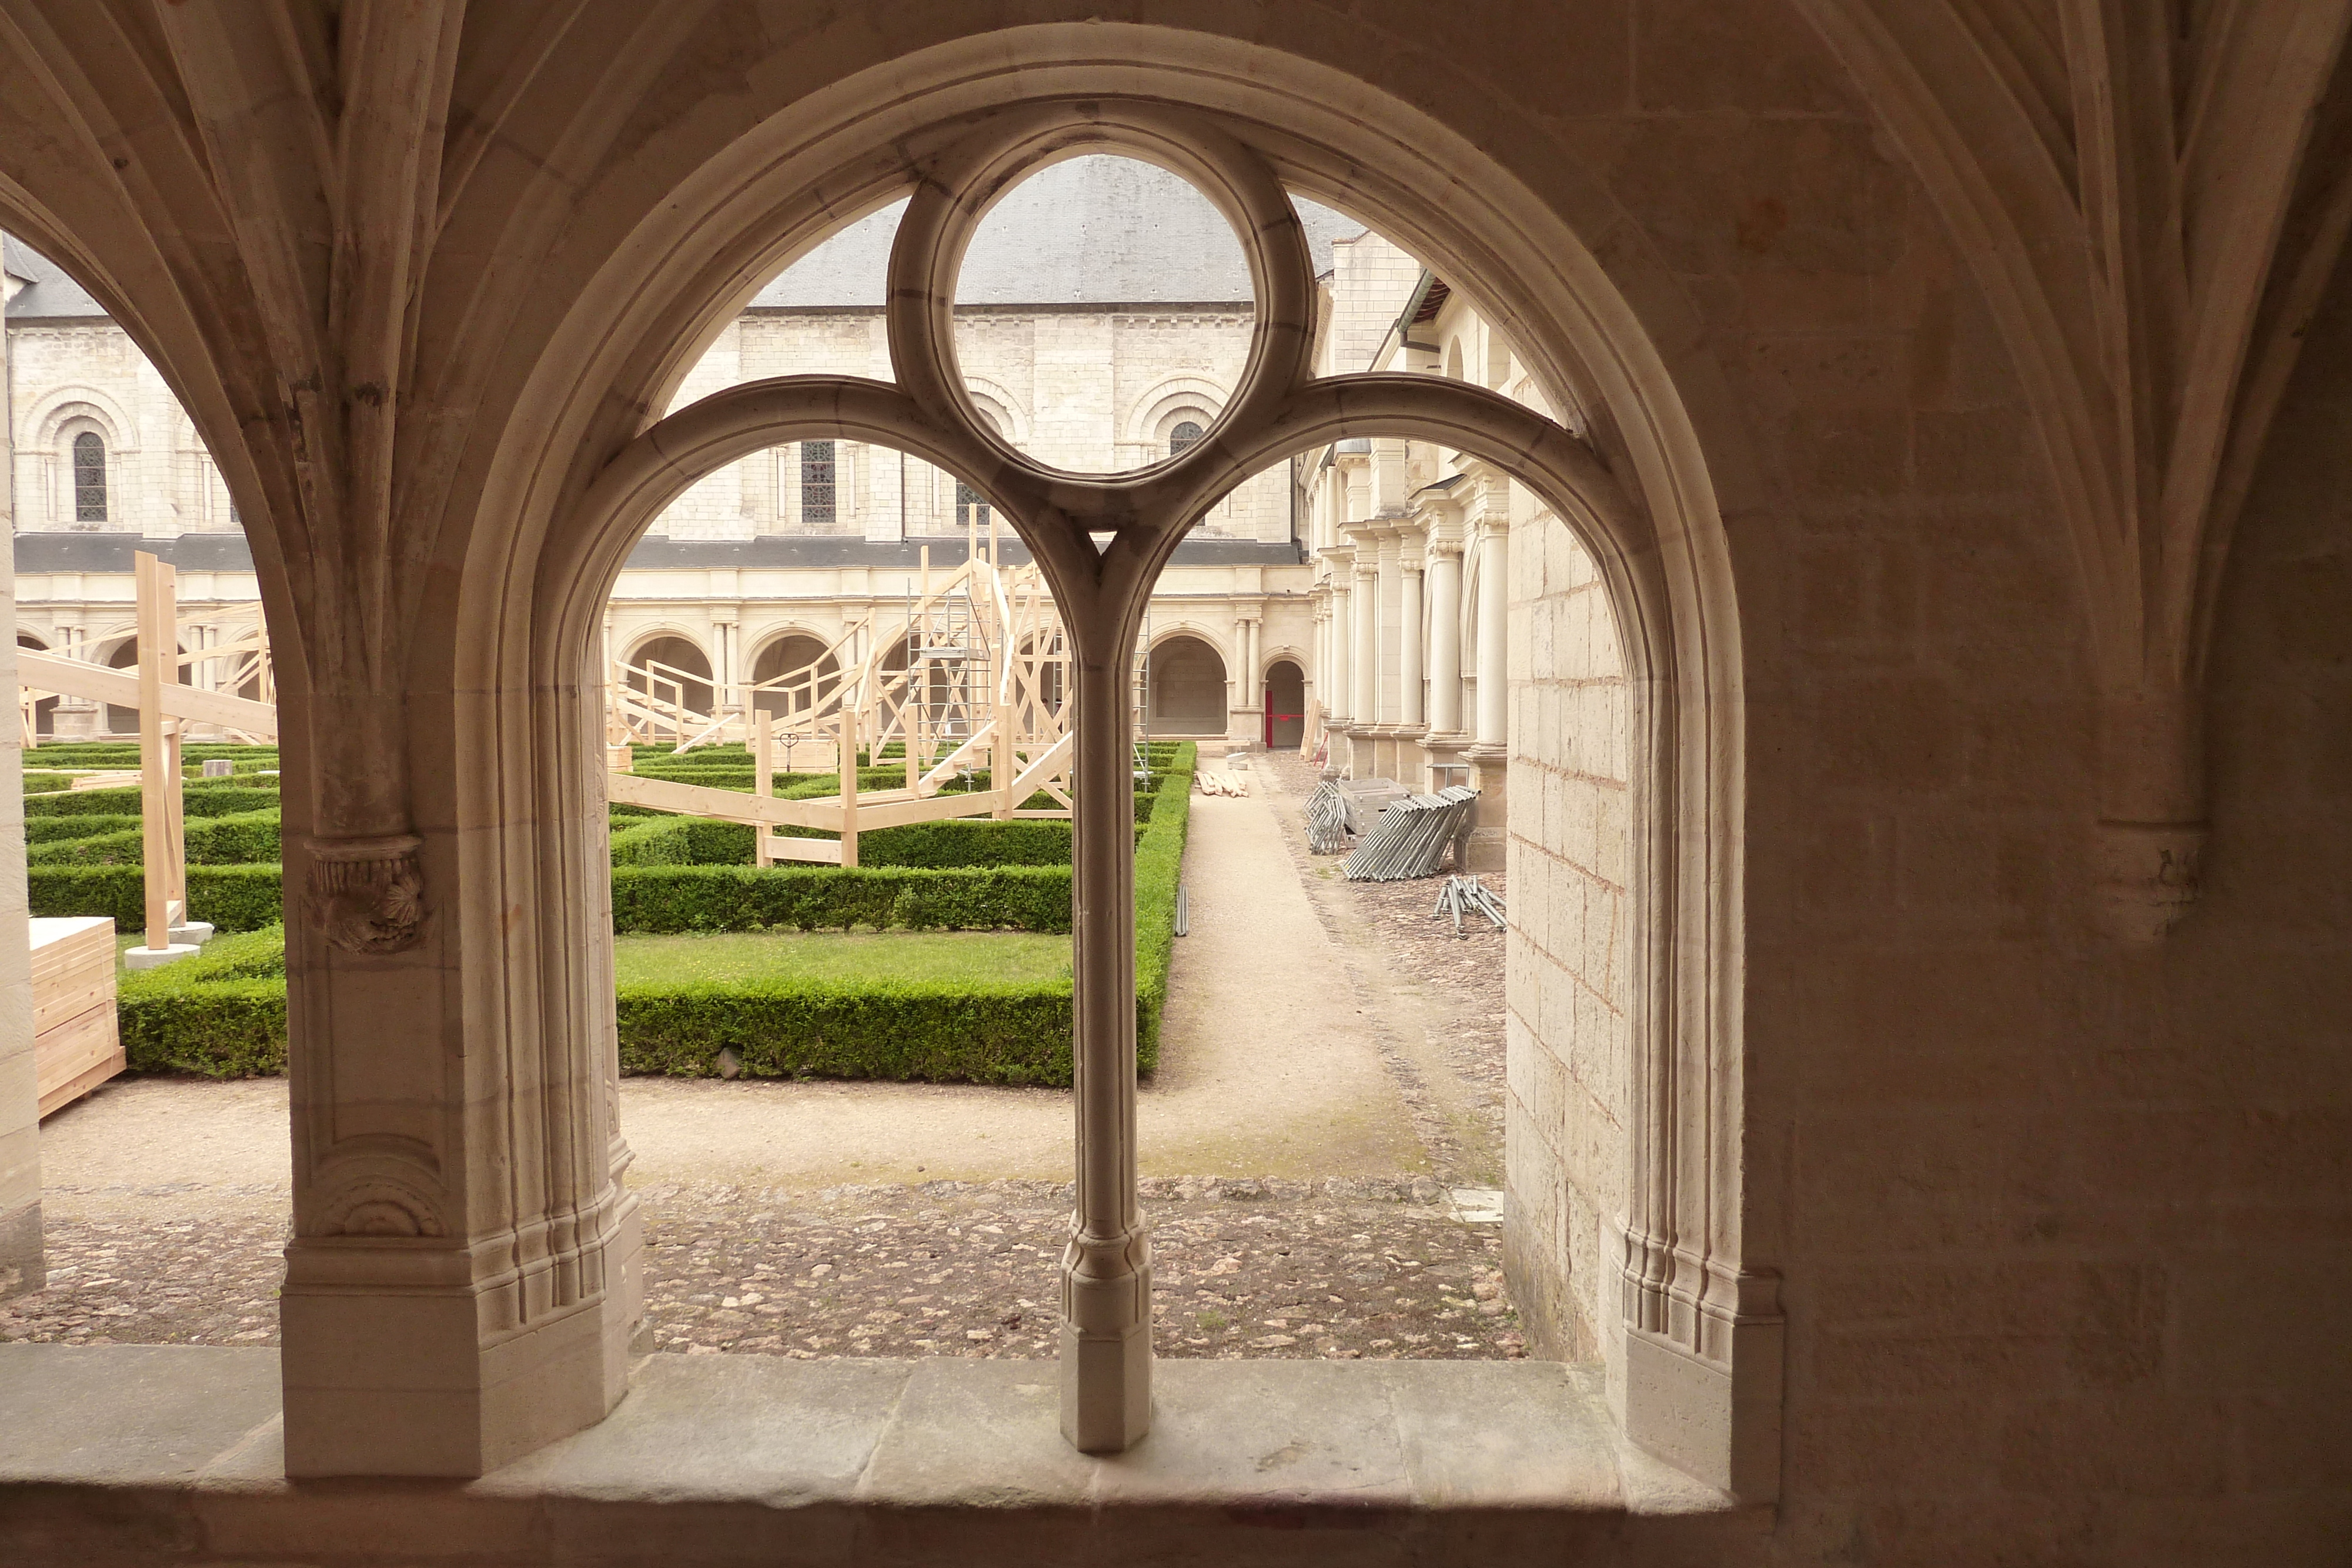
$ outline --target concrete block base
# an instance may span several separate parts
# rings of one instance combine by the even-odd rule
[[[193,922],[188,924],[171,927],[168,934],[168,941],[173,946],[201,946],[211,940],[215,934],[215,927],[209,923]]]
[[[173,942],[160,949],[140,946],[125,950],[124,960],[127,968],[135,971],[155,968],[195,954],[201,950],[200,945]]]

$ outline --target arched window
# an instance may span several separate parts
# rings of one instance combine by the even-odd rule
[[[85,430],[74,436],[72,443],[72,462],[76,522],[80,523],[102,523],[108,520],[107,471],[105,441],[97,432]]]
[[[1177,423],[1171,432],[1169,439],[1169,455],[1175,455],[1200,440],[1203,434],[1202,426],[1190,418]]]
[[[987,499],[967,484],[958,481],[955,494],[955,523],[958,528],[969,523],[981,528],[986,528],[990,521],[990,507]]]
[[[804,526],[833,524],[836,517],[835,444],[829,439],[801,442],[801,520]]]

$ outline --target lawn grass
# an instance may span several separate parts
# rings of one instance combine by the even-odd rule
[[[989,932],[815,932],[802,934],[730,934],[616,936],[614,944],[617,984],[672,986],[765,980],[847,984],[919,981],[976,988],[1069,981],[1072,946],[1066,936]]]

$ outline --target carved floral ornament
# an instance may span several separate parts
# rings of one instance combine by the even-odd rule
[[[1131,795],[1126,781],[1130,695],[1123,674],[1157,576],[1193,522],[1242,481],[1306,448],[1351,437],[1412,436],[1473,453],[1527,483],[1585,538],[1621,602],[1666,601],[1635,512],[1599,456],[1564,428],[1517,402],[1472,384],[1423,374],[1363,373],[1318,378],[1312,366],[1316,284],[1309,249],[1291,198],[1271,164],[1209,116],[1149,102],[1095,99],[1038,101],[996,112],[942,154],[922,162],[890,256],[887,325],[896,383],[831,375],[777,378],[721,391],[654,424],[614,457],[582,502],[590,528],[606,539],[630,538],[689,485],[728,463],[778,444],[831,437],[899,448],[961,477],[1000,508],[1039,561],[1067,624],[1076,657],[1075,836],[1077,1197],[1064,1268],[1063,1429],[1083,1450],[1115,1451],[1140,1438],[1149,1425],[1150,1261],[1148,1234],[1136,1200],[1132,937]],[[1252,343],[1239,384],[1199,440],[1148,466],[1113,476],[1075,475],[1042,465],[1003,437],[969,392],[953,351],[954,290],[967,244],[995,201],[1024,176],[1055,161],[1101,151],[1138,157],[1190,181],[1234,226],[1248,257],[1257,304]]]

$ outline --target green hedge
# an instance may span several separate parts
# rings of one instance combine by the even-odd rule
[[[616,1019],[622,1071],[634,1074],[714,1077],[720,1051],[732,1050],[744,1074],[1069,1086],[1071,1073],[1072,996],[1068,984],[992,987],[908,984],[846,987],[767,982],[735,986],[623,986],[616,994]]]
[[[28,796],[24,806],[27,816],[110,815],[138,816],[142,810],[142,791],[137,785]],[[231,780],[214,780],[203,786],[186,785],[182,789],[184,819],[192,819],[243,814],[268,808],[268,802],[259,798],[266,791],[274,795],[277,779],[268,777],[252,785]]]
[[[190,865],[246,865],[281,859],[280,816],[276,809],[223,817],[189,819],[184,824],[184,845]],[[27,846],[27,864],[140,865],[143,863],[143,832],[134,818],[132,826],[106,833],[74,836]]]
[[[939,870],[884,867],[696,865],[669,863],[617,866],[613,873],[614,931],[620,935],[753,931],[768,929],[1011,929],[1059,934],[1070,930],[1070,873],[1067,866]]]
[[[1156,1063],[1173,948],[1175,905],[1188,831],[1192,775],[1197,757],[1195,747],[1187,742],[1178,749],[1161,776],[1148,829],[1139,837],[1135,857],[1136,972],[1139,1071],[1148,1072]]]
[[[70,790],[74,775],[70,773],[37,770],[22,773],[22,790],[28,795]]]
[[[30,913],[37,916],[98,915],[111,916],[121,932],[144,929],[144,870],[139,865],[37,865],[26,867]],[[274,864],[190,865],[186,871],[190,918],[212,924],[219,932],[254,931],[283,920],[279,866]]]
[[[743,985],[623,986],[615,998],[622,1070],[635,1074],[715,1076],[719,1051],[732,1051],[745,1074],[1069,1085],[1074,1002],[1068,982],[978,988],[911,983],[855,987],[766,981]],[[283,1071],[286,1013],[282,928],[217,939],[200,956],[124,979],[121,994],[123,1040],[131,1067],[232,1078]],[[650,866],[614,871],[616,928],[625,886],[658,909],[704,914],[728,897],[741,899],[763,925],[947,924],[926,901],[970,899],[978,886],[1057,903],[1061,931],[1068,929],[1067,867],[999,867],[982,873],[940,870]],[[1172,945],[1174,899],[1189,813],[1192,757],[1189,745],[1169,758],[1137,855],[1138,1071],[1156,1069]],[[41,877],[122,877],[137,902],[136,868],[43,868],[36,873],[36,913],[47,913]],[[273,896],[276,867],[191,868],[192,903],[201,876],[219,872],[269,873]],[[743,928],[685,925],[662,929]],[[789,903],[789,918],[767,918]]]
[[[283,926],[274,925],[245,934],[215,937],[201,953],[151,970],[126,973],[118,985],[118,1019],[128,1066],[135,1071],[187,1072],[223,1079],[281,1074],[285,1071],[288,1010]]]
[[[142,819],[134,815],[109,814],[27,817],[24,825],[28,846],[114,833],[128,831],[135,832],[142,828]]]

